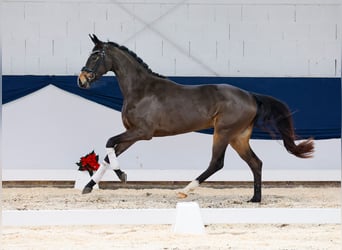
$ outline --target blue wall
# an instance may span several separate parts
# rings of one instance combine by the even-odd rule
[[[294,122],[297,135],[301,138],[313,137],[317,139],[341,138],[341,78],[300,78],[246,77],[169,77],[170,79],[182,84],[195,85],[193,84],[228,83],[249,91],[273,96],[287,103],[293,113]],[[39,76],[22,75],[18,76],[3,76],[3,105],[40,89],[50,84],[52,84],[64,90],[78,95],[95,102],[120,111],[122,106],[122,97],[115,77],[102,77],[100,81],[88,90],[84,90],[77,87],[77,76]],[[255,129],[252,138],[257,139],[270,139],[269,135],[265,132]],[[201,132],[212,132],[210,130]]]

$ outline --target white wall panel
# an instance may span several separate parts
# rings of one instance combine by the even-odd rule
[[[60,55],[56,54],[57,55],[52,55],[41,57],[40,56],[40,61],[39,70],[40,74],[55,75],[66,75],[68,74],[67,65],[67,59],[64,55]],[[55,66],[53,70],[54,71],[52,71],[50,66],[49,66],[52,62]]]
[[[309,71],[310,75],[318,77],[327,76],[335,74],[335,60],[331,59],[321,58],[323,59],[310,59],[309,62]]]
[[[29,75],[30,74],[37,75],[41,74],[40,68],[40,64],[41,58],[38,56],[26,56],[24,60],[24,70],[25,74]],[[23,59],[18,59],[21,60]]]
[[[268,6],[262,5],[246,5],[242,7],[242,16],[241,18],[243,22],[262,23],[264,23],[269,21],[269,17]]]
[[[268,6],[268,14],[269,22],[274,23],[288,23],[295,22],[296,10],[296,6],[294,5],[272,5]]]
[[[2,41],[2,47],[3,45],[2,51],[3,59],[6,58],[11,58],[15,56],[23,58],[25,57],[25,52],[26,54],[25,47],[26,47],[25,40],[21,39],[17,39],[13,37],[7,36],[3,36]]]
[[[124,42],[120,39],[122,39],[121,34],[122,33],[121,28],[121,24],[113,21],[103,20],[105,21],[97,21],[97,19],[94,23],[94,32],[92,32],[98,36],[98,37],[104,41],[110,40],[111,41],[117,41],[115,42],[120,43]]]
[[[40,39],[38,35],[38,37],[34,37],[25,39],[24,42],[24,54],[22,54],[29,57],[36,56],[40,56],[40,54],[44,52],[46,54],[51,54],[52,48],[48,49],[48,50],[50,53],[47,52],[46,47],[45,50],[41,50],[40,44],[43,43],[43,39]]]
[[[136,44],[135,51],[140,58],[154,71],[158,72],[162,72],[163,68],[159,66],[163,66],[162,49],[162,45],[163,47],[162,41],[158,35],[148,32],[150,33],[142,33],[136,37]]]
[[[238,22],[236,23],[231,23],[230,26],[230,39],[233,40],[238,41],[242,41],[246,39],[255,40],[260,39],[260,36],[258,32],[258,24],[256,23],[242,23]]]
[[[309,38],[313,40],[318,40],[325,41],[336,40],[337,36],[337,27],[336,29],[337,24],[333,23],[334,24],[326,23],[314,23],[310,25],[310,36]]]
[[[188,56],[187,56],[183,54],[179,53],[175,59],[175,69],[176,75],[181,76],[185,76],[189,75],[189,72],[193,72],[198,71],[197,75],[196,73],[191,75],[201,76],[205,76],[212,75],[212,69],[207,67],[203,62],[196,60],[194,60]]]
[[[284,58],[283,56],[279,62],[279,66],[282,73],[286,76],[291,76],[295,75],[300,76],[305,76],[310,75],[309,72],[309,60],[307,57],[293,56],[285,56]],[[277,65],[278,67],[278,62]]]
[[[118,24],[129,22],[133,21],[131,15],[126,12],[125,9],[131,9],[125,5],[117,5],[113,3],[106,6],[107,8],[107,20],[110,21],[116,22]]]
[[[76,57],[77,56],[67,56],[66,61],[66,68],[69,76],[70,75],[76,75],[80,72],[81,68],[85,65],[87,57],[87,56],[81,54]]]
[[[278,40],[280,41],[270,43],[269,45],[270,47],[270,52],[273,58],[293,57],[296,57],[297,53],[297,41],[293,40],[292,41]]]
[[[25,4],[24,4],[20,2],[12,2],[11,4],[7,3],[4,3],[2,6],[2,21],[7,24],[12,24],[18,22],[23,22],[25,19]]]
[[[107,5],[105,4],[99,4],[94,1],[95,2],[91,3],[85,2],[79,5],[79,19],[81,20],[94,22],[95,21],[103,21],[107,19],[108,15]]]
[[[297,40],[295,41],[302,40],[306,41],[309,39],[310,35],[310,24],[304,23],[283,23],[281,27],[281,28],[283,31],[283,38],[285,41],[290,40]]]
[[[335,60],[339,61],[338,59],[341,54],[341,46],[339,46],[339,44],[334,41],[325,41],[324,44],[324,57],[326,58],[337,59]]]
[[[80,19],[80,10],[81,2],[83,1],[76,2],[78,1],[47,1],[49,5],[49,9],[52,11],[48,14],[52,17],[59,20],[69,22],[67,21],[78,20]]]
[[[256,39],[266,43],[270,41],[273,42],[269,44],[275,44],[279,42],[280,41],[284,41],[284,34],[283,23],[281,22],[271,22],[269,23],[264,23],[258,24],[257,28],[257,32],[258,36],[257,35]],[[251,40],[248,37],[247,40]],[[285,41],[288,42],[292,42],[290,41]]]
[[[249,76],[256,75],[270,75],[271,71],[276,73],[281,71],[282,69],[280,64],[280,60],[278,59],[267,57],[251,57],[249,58],[234,59],[230,60],[230,70],[231,74],[237,74]]]
[[[164,75],[177,75],[177,60],[178,56],[183,54],[172,44],[170,44],[168,40],[162,40],[162,52],[161,59],[164,63],[159,65],[155,68],[153,67],[152,71],[159,72]]]
[[[65,38],[67,35],[67,23],[64,18],[61,18],[61,19],[54,17],[56,18],[52,18],[47,22],[43,22],[39,23],[40,29],[40,37],[44,39],[52,39]]]
[[[216,60],[216,41],[214,41],[210,39],[205,39],[203,36],[203,39],[193,40],[190,41],[189,54],[190,56],[194,56],[195,57],[201,62],[205,64],[207,60],[213,61]]]
[[[197,5],[193,4],[193,5],[188,4],[187,7],[187,19],[191,22],[196,22],[194,21],[201,23],[210,23],[214,22],[216,15],[215,9],[215,5]]]
[[[321,4],[301,5],[297,5],[296,8],[296,22],[301,23],[336,23],[336,19],[340,18],[341,13],[339,7],[335,5],[331,5],[327,4]]]
[[[216,20],[218,23],[221,19],[224,22],[233,23],[242,21],[242,8],[244,8],[240,5],[218,5],[216,8]]]
[[[320,58],[325,57],[325,53],[321,50],[324,50],[325,46],[324,42],[319,40],[309,40],[311,41],[305,40],[301,40],[296,42],[297,46],[296,51],[297,56],[304,57],[309,58],[307,59],[314,58]]]
[[[244,57],[249,58],[256,58],[256,57],[260,58],[264,57],[265,58],[269,58],[271,55],[271,51],[270,42],[269,42],[262,40],[246,40],[248,41],[244,41]]]
[[[3,58],[2,64],[2,68],[3,72],[8,72],[8,74],[17,74],[20,72],[21,74],[25,74],[26,70],[25,63],[26,60],[25,57],[18,55],[19,56],[14,55],[12,56],[10,56],[5,62]],[[6,69],[10,71],[5,71]],[[3,54],[4,56],[4,53]]]
[[[53,48],[53,55],[63,56],[66,58],[71,57],[75,57],[80,55],[81,54],[80,49],[80,43],[81,45],[80,39],[62,38],[57,38],[52,40]]]
[[[164,8],[161,7],[161,4],[149,4],[143,5],[139,4],[141,5],[134,5],[134,7],[132,10],[128,9],[129,13],[132,13],[136,18],[137,19],[148,25],[152,24],[160,18],[170,10],[168,9],[164,6]]]
[[[156,62],[160,59],[158,70],[162,68],[163,72],[175,72],[174,63],[181,69],[182,74],[189,75],[252,76],[311,76],[307,69],[309,60],[337,60],[336,64],[340,66],[341,42],[341,5],[336,1],[290,0],[284,1],[262,1],[258,0],[237,2],[231,1],[188,1],[184,3],[177,1],[121,1],[115,2],[107,0],[95,1],[4,1],[2,23],[11,23],[3,26],[3,54],[4,74],[22,74],[29,71],[14,59],[22,55],[22,44],[26,44],[26,61],[38,54],[41,57],[58,54],[59,60],[41,59],[51,63],[38,70],[39,74],[60,74],[61,68],[68,69],[65,74],[76,74],[81,65],[72,65],[79,61],[70,57],[81,57],[84,61],[92,47],[88,37],[88,33],[96,33],[103,40],[111,40],[127,46],[134,51],[138,48],[152,48],[144,50],[142,57],[148,57],[148,61]],[[282,70],[252,70],[255,61],[274,62],[282,53],[289,58],[304,58],[305,64],[301,66],[302,60],[293,62],[295,67],[289,65]],[[164,40],[163,59],[158,58],[153,47],[148,44],[150,40],[142,37],[149,37],[159,45]],[[339,77],[341,70],[341,69],[323,67],[324,76]],[[235,48],[243,46],[243,52],[240,56],[240,49],[233,52],[230,47],[233,43]],[[241,70],[225,71],[228,61],[232,68],[241,68]],[[272,68],[272,65],[259,65],[260,69]],[[238,66],[231,65],[234,61],[244,61]],[[264,61],[265,54],[271,58]],[[294,42],[298,44],[297,48],[293,49]],[[63,62],[64,66],[54,64]],[[292,72],[288,71],[292,68],[297,68]],[[178,65],[185,62],[189,65]],[[296,69],[306,69],[301,72]],[[19,44],[18,48],[12,44]],[[168,53],[165,49],[172,49]],[[177,51],[176,56],[172,51]],[[62,43],[66,50],[61,47]]]
[[[67,25],[68,37],[74,39],[81,40],[85,40],[89,39],[87,34],[91,34],[95,32],[94,27],[95,29],[94,21],[90,20],[72,20],[67,23]]]
[[[29,21],[23,20],[21,21],[18,20],[14,21],[8,21],[10,25],[5,25],[3,26],[3,30],[6,32],[4,37],[9,37],[13,39],[23,40],[29,38],[39,38],[40,34],[40,26],[39,22],[35,21]],[[5,20],[4,23],[5,24]]]

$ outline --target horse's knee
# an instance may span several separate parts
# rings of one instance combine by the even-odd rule
[[[114,147],[117,143],[117,141],[115,137],[113,137],[109,139],[108,140],[106,144],[106,148],[114,148]]]
[[[134,142],[128,142],[126,143],[120,143],[115,145],[114,148],[116,155],[117,156],[118,156],[128,149],[133,143],[134,145]]]

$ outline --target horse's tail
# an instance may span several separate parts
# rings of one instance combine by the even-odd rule
[[[293,125],[293,121],[291,113],[287,105],[280,101],[272,97],[252,93],[257,103],[257,111],[256,122],[260,123],[258,124],[272,135],[274,135],[274,131],[279,132],[283,140],[284,145],[288,152],[298,157],[303,158],[311,158],[314,151],[314,143],[312,137],[296,145],[295,142],[296,137]]]

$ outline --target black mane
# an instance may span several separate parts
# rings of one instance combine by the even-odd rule
[[[127,46],[120,45],[114,42],[109,41],[108,44],[109,44],[129,54],[130,55],[141,65],[151,74],[158,77],[163,78],[167,78],[164,76],[159,74],[152,71],[149,67],[141,58],[137,56],[137,54],[126,47]]]

